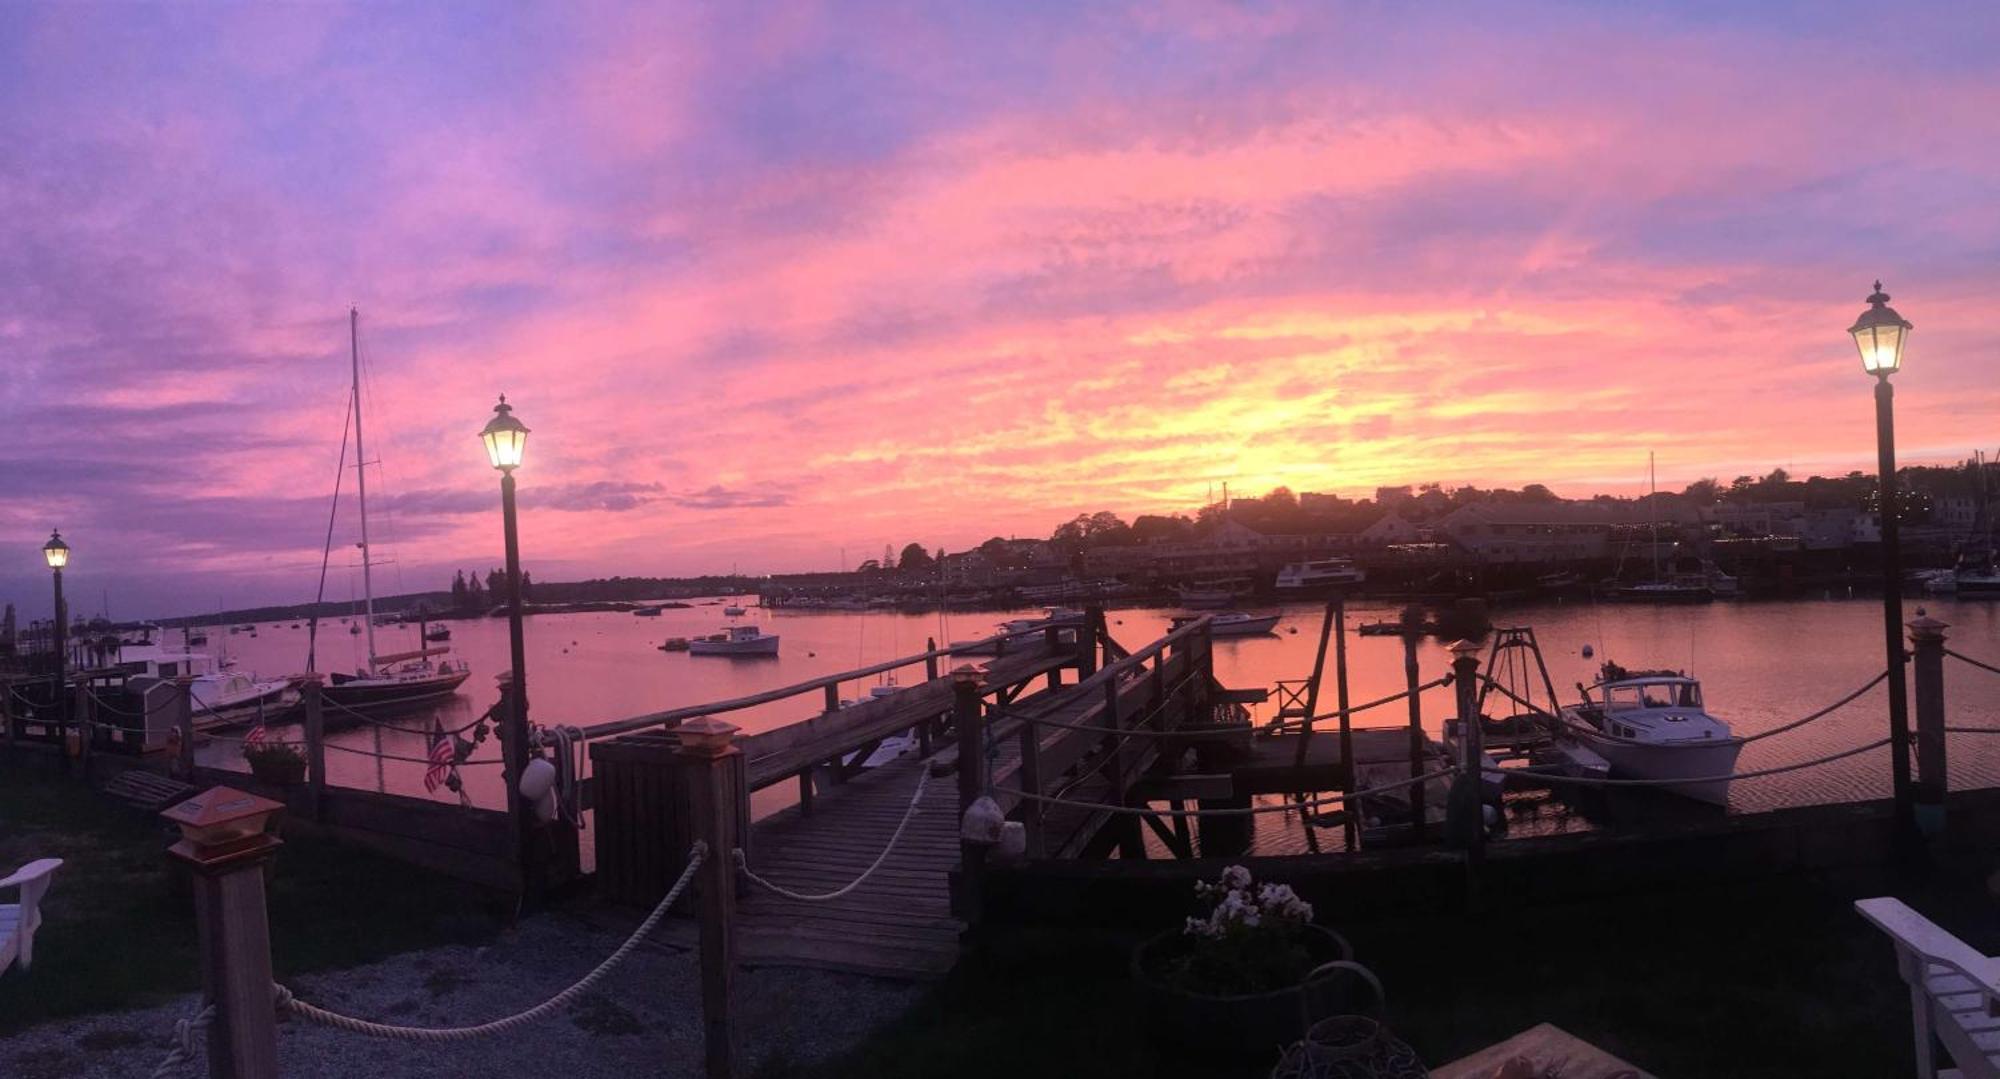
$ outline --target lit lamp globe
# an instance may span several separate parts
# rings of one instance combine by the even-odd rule
[[[1867,298],[1871,306],[1861,314],[1849,331],[1859,350],[1865,373],[1885,379],[1899,370],[1904,344],[1913,325],[1887,305],[1890,297],[1882,291],[1881,281],[1874,284],[1875,291]]]
[[[66,567],[70,554],[70,547],[60,536],[59,530],[54,530],[50,540],[46,542],[42,548],[48,565],[52,570],[60,570]]]
[[[510,472],[522,463],[526,437],[529,431],[514,415],[503,394],[495,408],[493,416],[480,433],[493,467],[504,472]]]

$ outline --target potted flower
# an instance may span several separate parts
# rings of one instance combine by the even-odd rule
[[[1339,934],[1313,923],[1313,908],[1285,884],[1256,884],[1247,868],[1231,865],[1215,880],[1195,883],[1199,914],[1187,918],[1184,925],[1146,940],[1133,955],[1132,969],[1161,1035],[1189,1048],[1241,1052],[1265,1051],[1301,1038],[1305,1016],[1353,1012],[1352,984],[1324,965],[1351,959],[1351,948]]]
[[[299,784],[305,780],[307,764],[305,756],[293,745],[283,742],[258,740],[245,742],[242,752],[254,777],[264,783],[281,786]]]

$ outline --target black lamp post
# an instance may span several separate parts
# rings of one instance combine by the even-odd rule
[[[519,787],[529,758],[524,636],[517,526],[515,469],[522,463],[527,429],[514,415],[502,394],[491,418],[480,434],[493,467],[502,473],[501,487],[505,549],[505,566],[512,670],[508,694],[509,703],[503,747],[506,755],[510,807],[515,821],[524,891],[532,892],[531,881],[539,877],[532,872],[530,843],[532,811]]]
[[[66,690],[67,617],[63,598],[62,575],[70,556],[70,547],[60,536],[59,530],[52,530],[52,535],[42,548],[47,563],[52,570],[54,597],[53,639],[56,662],[55,689],[56,707],[59,720],[66,722],[68,718],[68,694]]]
[[[1875,390],[1878,451],[1880,528],[1882,547],[1883,598],[1895,821],[1899,837],[1910,837],[1915,831],[1910,762],[1910,738],[1906,692],[1902,616],[1902,590],[1891,376],[1899,370],[1905,342],[1913,326],[1887,305],[1890,298],[1876,281],[1866,309],[1849,329],[1860,353],[1864,372],[1877,378]]]

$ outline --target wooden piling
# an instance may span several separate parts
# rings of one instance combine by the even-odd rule
[[[194,772],[194,733],[192,694],[193,676],[183,675],[175,678],[175,729],[179,735],[177,769],[179,777],[184,780],[192,779]]]
[[[979,669],[963,664],[953,671],[953,722],[957,740],[958,799],[960,822],[974,802],[985,793],[988,761],[984,744],[982,683],[983,677]],[[978,925],[987,845],[966,841],[961,831],[958,914],[969,927]]]
[[[1451,646],[1458,715],[1463,753],[1460,782],[1469,783],[1474,795],[1472,799],[1472,818],[1466,828],[1467,855],[1469,864],[1476,864],[1483,860],[1484,833],[1483,758],[1483,731],[1478,713],[1478,646],[1471,641],[1462,640]]]
[[[278,1075],[273,978],[264,882],[265,868],[281,843],[267,827],[248,837],[204,845],[194,838],[200,826],[232,821],[252,823],[281,811],[282,804],[219,786],[187,800],[162,814],[182,826],[184,837],[169,850],[169,855],[191,867],[204,990],[217,1011],[206,1032],[210,1079],[269,1079]]]
[[[710,1079],[729,1079],[736,1074],[737,1037],[733,1013],[736,949],[735,850],[742,845],[738,835],[739,805],[746,797],[738,761],[742,751],[733,744],[737,726],[705,716],[679,726],[680,754],[687,763],[697,834],[708,843],[708,854],[695,879],[699,917],[706,1076]]]
[[[321,677],[318,673],[308,673],[300,685],[308,768],[307,813],[315,822],[322,820],[322,808],[327,779],[325,772],[324,719]]]
[[[1410,777],[1414,778],[1423,774],[1428,742],[1422,725],[1421,700],[1418,688],[1420,675],[1417,654],[1418,637],[1406,631],[1401,636],[1404,653],[1404,668],[1408,695],[1406,699],[1409,722]],[[1409,789],[1409,804],[1411,808],[1415,838],[1418,843],[1426,842],[1427,832],[1424,783],[1413,783]]]
[[[1336,593],[1333,604],[1336,688],[1339,717],[1339,732],[1343,793],[1350,794],[1356,789],[1352,717],[1348,711],[1350,704],[1347,659],[1344,593]],[[1355,806],[1343,802],[1343,826],[1345,849],[1351,852],[1358,848],[1358,813]]]
[[[91,782],[93,770],[92,753],[95,730],[95,703],[90,692],[87,678],[81,678],[74,688],[72,713],[75,730],[78,738],[77,754],[80,771],[85,782]]]
[[[1915,823],[1922,834],[1932,837],[1943,835],[1945,827],[1945,804],[1948,787],[1943,663],[1947,624],[1921,614],[1907,625],[1913,650],[1915,720],[1916,778],[1913,791]]]

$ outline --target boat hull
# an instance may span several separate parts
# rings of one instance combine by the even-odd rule
[[[1240,620],[1223,622],[1211,621],[1210,632],[1212,637],[1236,637],[1269,635],[1282,617],[1277,614]]]
[[[694,639],[689,641],[687,651],[693,655],[709,655],[739,657],[775,657],[779,650],[779,638],[775,634],[750,641],[713,641]]]
[[[1645,744],[1614,740],[1577,731],[1577,740],[1609,763],[1612,777],[1623,779],[1670,780],[1728,775],[1734,771],[1743,743],[1733,738],[1708,744],[1693,742]],[[1710,804],[1726,807],[1730,782],[1723,780],[1704,782],[1672,782],[1661,785],[1660,789]]]
[[[419,679],[359,678],[334,674],[331,682],[322,688],[323,698],[337,706],[355,711],[387,711],[433,703],[455,694],[458,688],[469,676],[470,671],[458,670]]]

